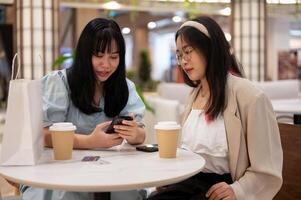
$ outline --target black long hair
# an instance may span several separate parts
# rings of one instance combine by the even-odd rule
[[[210,38],[203,33],[199,30],[193,27],[189,26],[185,26],[178,30],[175,36],[175,41],[179,37],[184,40],[187,44],[196,49],[203,54],[207,62],[206,71],[206,78],[208,82],[210,93],[209,102],[205,109],[205,113],[209,118],[210,121],[218,117],[219,114],[223,112],[226,106],[226,88],[227,76],[229,72],[230,72],[239,76],[243,76],[243,72],[241,67],[236,60],[232,52],[230,44],[228,43],[222,30],[218,24],[211,17],[203,16],[193,20],[203,25],[207,28]],[[196,87],[201,83],[190,80],[187,74],[180,67],[185,83],[192,87]]]
[[[71,92],[71,99],[74,105],[82,112],[86,114],[90,114],[102,111],[98,106],[93,105],[96,85],[97,78],[93,70],[92,59],[92,55],[95,55],[99,52],[104,53],[107,48],[110,53],[111,49],[111,45],[112,41],[115,41],[117,45],[119,56],[119,64],[115,72],[104,82],[103,93],[105,101],[104,108],[105,114],[109,117],[113,117],[119,114],[120,112],[125,106],[128,100],[129,93],[126,80],[125,63],[125,42],[118,24],[114,20],[99,18],[95,18],[88,23],[83,30],[80,36],[76,49],[74,62],[70,70],[67,70],[67,76],[69,85]]]

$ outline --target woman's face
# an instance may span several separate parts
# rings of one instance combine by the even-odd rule
[[[111,44],[111,52],[108,52],[108,48],[107,47],[105,52],[98,52],[95,56],[93,53],[92,58],[92,63],[94,72],[98,80],[98,81],[103,82],[107,80],[116,70],[119,64],[120,58],[116,42],[114,39]]]
[[[203,54],[196,49],[195,49],[185,42],[183,38],[179,36],[176,41],[176,46],[177,50],[176,51],[178,62],[178,63],[183,69],[188,76],[190,80],[194,81],[198,81],[204,78],[205,77],[206,67],[207,63]]]

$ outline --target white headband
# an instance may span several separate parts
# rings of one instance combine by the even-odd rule
[[[185,26],[189,26],[193,27],[197,29],[203,33],[208,37],[210,38],[210,37],[209,33],[207,29],[204,25],[199,23],[195,21],[187,21],[181,25],[180,28],[180,29]]]

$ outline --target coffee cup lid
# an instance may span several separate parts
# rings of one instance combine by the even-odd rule
[[[176,129],[180,129],[181,128],[181,124],[180,126],[177,122],[173,121],[160,121],[162,122],[158,122],[155,126],[155,129],[170,130]]]
[[[76,126],[74,125],[70,122],[58,122],[60,123],[55,123],[50,126],[49,129],[51,131],[72,131],[76,130]]]

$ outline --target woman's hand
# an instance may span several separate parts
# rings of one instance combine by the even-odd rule
[[[138,126],[138,124],[133,115],[130,115],[134,118],[133,119],[132,121],[124,120],[122,121],[122,125],[114,125],[115,132],[118,133],[119,136],[128,141],[128,143],[133,144],[140,144],[144,142],[145,138],[145,133],[144,129]]]
[[[89,136],[89,144],[90,148],[109,148],[121,144],[123,140],[124,139],[117,134],[106,134],[104,131],[106,127],[108,127],[111,122],[112,121],[108,121],[97,125],[93,132]]]
[[[207,191],[206,196],[210,200],[236,200],[235,194],[231,186],[228,184],[224,182],[221,182],[214,185]]]
[[[16,188],[19,188],[19,184],[11,181],[7,179],[5,179],[9,184]]]

